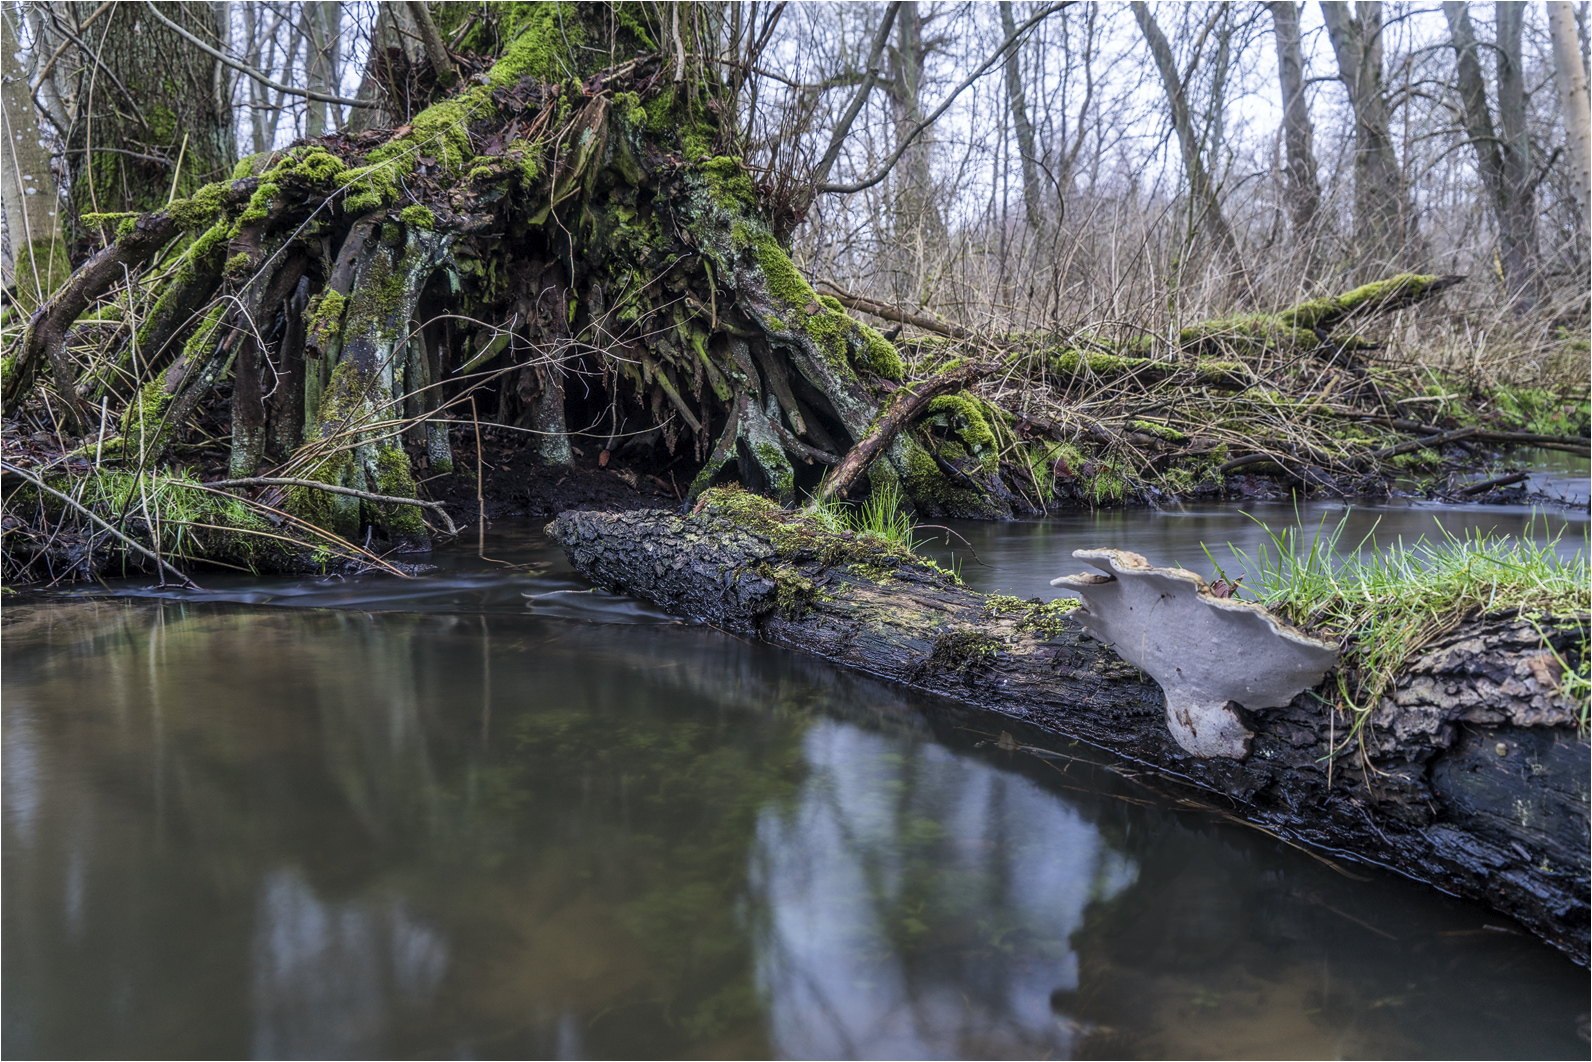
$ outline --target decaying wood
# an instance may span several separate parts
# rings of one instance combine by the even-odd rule
[[[1360,741],[1342,742],[1351,720],[1308,692],[1285,708],[1249,713],[1255,736],[1246,760],[1201,760],[1184,753],[1167,733],[1161,689],[1056,610],[977,595],[940,572],[887,553],[870,559],[856,541],[821,533],[795,514],[732,517],[712,505],[692,517],[660,511],[564,514],[549,527],[579,571],[600,585],[639,596],[675,612],[921,689],[947,694],[1149,766],[1165,779],[1226,796],[1235,815],[1299,842],[1375,864],[1503,911],[1584,965],[1588,947],[1588,743],[1577,727],[1579,706],[1558,691],[1558,660],[1581,653],[1586,617],[1555,621],[1504,615],[1477,617],[1423,651],[1372,715]]]

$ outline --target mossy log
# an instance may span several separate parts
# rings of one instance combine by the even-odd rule
[[[566,513],[549,526],[578,571],[601,586],[645,598],[679,614],[938,694],[947,694],[1067,738],[1081,740],[1150,768],[1162,778],[1224,797],[1233,814],[1293,841],[1386,868],[1503,911],[1583,965],[1588,953],[1588,743],[1576,726],[1580,708],[1548,680],[1550,649],[1567,658],[1578,654],[1584,624],[1502,615],[1476,617],[1422,651],[1373,713],[1362,739],[1341,748],[1348,720],[1316,692],[1303,693],[1285,708],[1248,713],[1255,737],[1245,760],[1198,759],[1185,753],[1168,733],[1160,687],[1083,631],[1062,602],[1043,603],[975,594],[949,573],[871,538],[834,533],[813,517],[782,511],[746,493],[716,490],[693,516],[660,511]]]

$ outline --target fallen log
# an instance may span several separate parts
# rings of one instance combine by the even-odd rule
[[[1063,602],[1042,603],[974,593],[944,570],[874,538],[829,531],[820,522],[739,491],[714,491],[699,512],[566,513],[548,526],[578,571],[597,584],[647,599],[679,614],[937,694],[949,695],[1145,765],[1167,781],[1225,796],[1234,815],[1297,842],[1389,869],[1508,914],[1582,965],[1588,955],[1588,743],[1577,727],[1580,705],[1558,691],[1554,662],[1582,653],[1586,617],[1556,620],[1504,614],[1476,617],[1423,649],[1375,710],[1357,742],[1342,742],[1350,720],[1310,690],[1278,709],[1244,712],[1253,738],[1243,760],[1191,756],[1170,736],[1161,688],[1084,631]]]

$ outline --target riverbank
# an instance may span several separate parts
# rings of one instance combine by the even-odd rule
[[[1255,741],[1243,760],[1192,758],[1169,736],[1160,690],[1091,637],[1061,607],[977,594],[900,550],[836,536],[810,521],[734,495],[689,517],[661,513],[567,514],[551,525],[578,570],[598,582],[721,626],[919,688],[945,692],[1059,735],[1083,740],[1151,767],[1159,777],[1223,797],[1234,814],[1303,843],[1379,865],[1503,910],[1583,964],[1587,953],[1587,748],[1580,707],[1545,671],[1551,651],[1571,670],[1580,670],[1586,650],[1586,616],[1477,615],[1426,641],[1379,700],[1370,726],[1356,730],[1354,713],[1324,708],[1336,701],[1333,679],[1280,710],[1249,714]]]

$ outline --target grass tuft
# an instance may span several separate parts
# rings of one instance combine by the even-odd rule
[[[1269,543],[1263,542],[1253,557],[1229,543],[1230,552],[1245,566],[1248,590],[1287,620],[1316,634],[1342,638],[1345,650],[1338,671],[1341,703],[1356,714],[1352,736],[1407,664],[1425,646],[1472,616],[1516,611],[1527,618],[1579,617],[1583,623],[1579,665],[1565,668],[1559,691],[1582,701],[1581,726],[1587,728],[1589,682],[1585,616],[1592,611],[1587,549],[1581,548],[1568,557],[1559,555],[1559,538],[1540,543],[1511,536],[1455,535],[1445,530],[1441,539],[1378,545],[1371,534],[1349,550],[1341,547],[1348,516],[1329,531],[1324,522],[1308,540],[1298,527],[1278,532],[1266,527]]]

